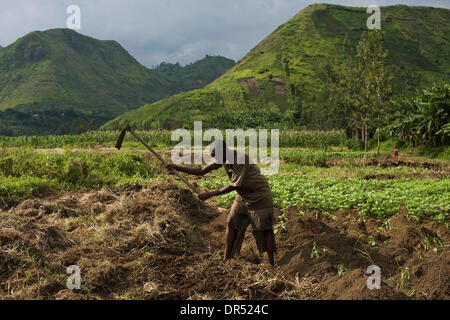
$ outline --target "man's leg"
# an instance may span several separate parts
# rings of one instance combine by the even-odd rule
[[[242,212],[246,213],[246,208],[240,196],[238,195],[235,200],[230,210],[227,221],[227,227],[225,245],[225,259],[233,258],[233,251],[236,241],[239,223],[239,217]]]
[[[234,257],[240,256],[240,254],[242,246],[245,236],[247,228],[250,224],[250,220],[248,216],[243,214],[239,214],[237,219],[236,219],[234,223],[236,231],[235,242],[234,240],[233,248],[231,256]]]
[[[274,254],[276,250],[275,240],[273,228],[274,223],[273,214],[273,207],[268,207],[270,208],[255,210],[249,210],[249,213],[252,220],[253,234],[255,238],[261,257],[265,251],[267,251],[270,265],[274,266]]]
[[[275,265],[274,260],[274,253],[275,243],[274,234],[273,230],[264,230],[264,235],[267,253],[268,253],[269,263],[273,266]]]
[[[233,222],[229,220],[227,227],[226,235],[225,250],[225,259],[228,259],[232,257],[232,253],[235,241],[236,241],[237,230]]]

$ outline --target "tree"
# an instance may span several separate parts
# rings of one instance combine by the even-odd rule
[[[57,133],[57,135],[65,135],[69,134],[70,130],[69,126],[67,124],[63,123],[61,123],[58,128]]]
[[[364,145],[364,148],[367,152],[367,143],[369,132],[369,127],[376,127],[379,136],[379,129],[384,121],[387,108],[390,102],[390,98],[392,94],[391,81],[391,77],[385,67],[385,62],[387,55],[387,51],[383,50],[383,41],[380,31],[376,30],[372,30],[363,34],[355,50],[351,46],[349,38],[346,36],[343,43],[343,48],[344,62],[340,65],[336,64],[327,66],[326,70],[331,87],[330,92],[331,92],[330,99],[335,108],[335,112],[345,117],[347,127],[351,128],[354,138],[358,141],[361,128],[361,139]]]
[[[371,30],[363,35],[357,47],[356,63],[362,82],[359,88],[359,94],[361,101],[361,119],[364,129],[364,141],[365,151],[367,151],[368,125],[374,126],[377,130],[378,140],[377,153],[379,153],[380,139],[380,129],[385,119],[386,113],[392,94],[392,89],[391,82],[392,78],[385,68],[385,61],[387,57],[387,52],[383,48],[383,40],[380,30]]]
[[[78,119],[73,120],[72,125],[74,134],[81,134],[87,131],[87,124],[85,120],[81,118],[76,118]]]
[[[359,141],[359,135],[361,126],[360,121],[361,118],[360,113],[361,100],[359,96],[360,86],[362,82],[360,78],[360,74],[357,68],[355,56],[356,56],[355,49],[351,47],[350,41],[347,34],[343,42],[342,52],[343,60],[343,64],[338,64],[338,58],[333,62],[327,64],[325,70],[328,80],[326,90],[329,90],[329,103],[332,107],[332,111],[335,116],[339,118],[343,126],[343,129],[347,129],[351,130],[354,139]]]

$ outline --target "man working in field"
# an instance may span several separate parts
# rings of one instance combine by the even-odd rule
[[[260,255],[267,251],[270,264],[274,265],[275,240],[273,228],[273,202],[271,190],[268,181],[261,173],[256,164],[251,163],[247,154],[242,154],[236,151],[229,149],[222,140],[216,140],[211,144],[210,149],[211,155],[216,161],[202,168],[191,168],[178,166],[174,164],[168,164],[167,168],[198,176],[202,176],[223,166],[230,180],[230,184],[215,191],[204,193],[198,196],[200,199],[204,200],[234,191],[238,193],[228,216],[225,249],[225,260],[239,254],[247,227],[251,223],[254,235]]]

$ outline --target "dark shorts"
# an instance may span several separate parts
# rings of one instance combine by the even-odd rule
[[[232,206],[228,216],[228,222],[232,222],[235,226],[239,226],[243,220],[247,220],[248,219],[251,224],[254,231],[269,230],[273,230],[274,220],[274,213],[273,206],[266,208],[255,210],[248,209],[243,200],[241,196],[238,195],[235,200]]]

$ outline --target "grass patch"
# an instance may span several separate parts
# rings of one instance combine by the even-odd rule
[[[29,198],[33,196],[38,196],[48,190],[57,187],[58,183],[54,180],[48,178],[44,178],[25,176],[27,177],[0,177],[0,202],[4,205],[13,205],[18,203],[22,200]]]
[[[118,153],[106,154],[96,151],[76,151],[66,150],[62,153],[53,152],[49,153],[35,152],[31,149],[20,149],[16,150],[0,151],[0,200],[6,204],[13,204],[22,199],[39,194],[41,190],[51,188],[78,188],[99,189],[103,187],[129,183],[145,183],[151,179],[158,177],[161,169],[154,158],[146,158],[142,155],[122,152]]]

